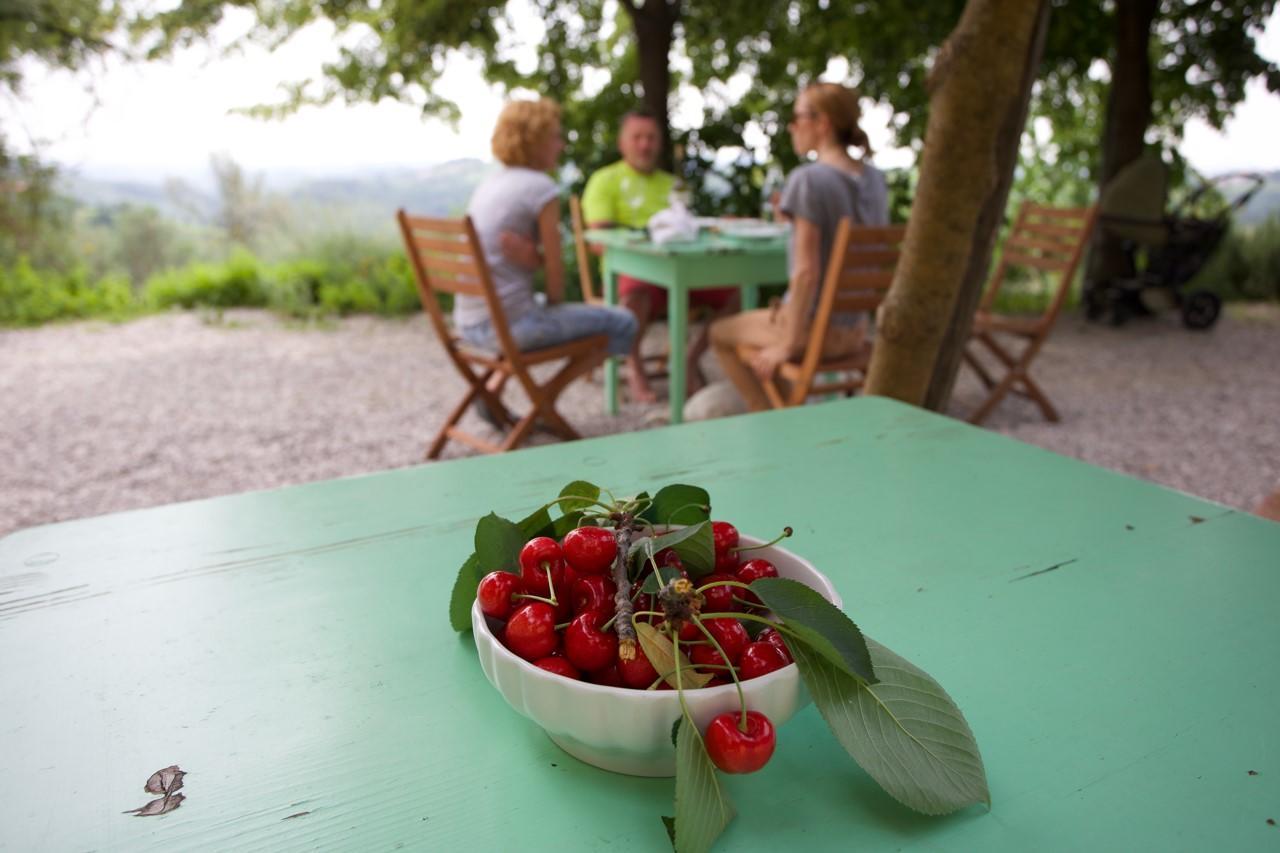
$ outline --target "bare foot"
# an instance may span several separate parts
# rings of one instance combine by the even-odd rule
[[[626,369],[629,395],[634,402],[645,404],[657,402],[657,395],[653,390],[639,365],[629,364]]]

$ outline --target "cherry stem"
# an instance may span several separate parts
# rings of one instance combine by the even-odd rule
[[[516,599],[531,600],[546,603],[550,605],[555,606],[559,603],[555,600],[531,594],[522,593],[520,594],[514,594],[511,598]]]
[[[750,589],[749,585],[740,581],[734,580],[722,580],[711,582],[697,588],[697,592],[703,592],[707,589],[719,586],[729,586],[738,587],[744,589]]]
[[[790,526],[786,526],[780,534],[772,540],[758,545],[750,546],[741,546],[729,549],[736,553],[741,553],[747,551],[760,549],[769,547],[776,544],[783,539],[793,535],[793,530]]]
[[[565,622],[554,626],[556,631],[563,630],[568,627],[572,623],[571,622]]]
[[[747,712],[743,690],[736,669],[730,661],[729,657],[723,648],[703,623],[702,618],[695,618],[693,622],[711,643],[728,666],[729,673],[733,680],[738,694],[741,708],[739,728],[744,734],[747,730]],[[678,631],[676,637],[678,643]]]

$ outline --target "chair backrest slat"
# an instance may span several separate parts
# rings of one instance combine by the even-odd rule
[[[1019,210],[990,284],[981,304],[981,311],[990,310],[1010,268],[1027,267],[1059,275],[1052,299],[1040,318],[1041,323],[1050,326],[1062,307],[1092,232],[1096,216],[1096,207],[1078,208],[1052,208],[1025,201]]]
[[[834,314],[873,312],[879,307],[892,283],[907,225],[873,226],[855,226],[850,218],[842,220],[837,230],[799,375],[791,388],[791,405],[801,404],[813,390],[814,379],[819,368]]]
[[[432,306],[438,306],[435,291],[486,298],[487,269],[483,266],[483,258],[465,219],[458,220],[411,216],[402,210],[397,213],[406,249],[414,271],[424,309],[430,311]]]
[[[1067,257],[1074,251],[1074,245],[1071,241],[1062,239],[1056,240],[1038,238],[1021,233],[1009,235],[1004,244],[1006,249],[1013,248],[1026,249],[1032,252],[1047,255],[1061,255]]]
[[[583,301],[592,304],[599,304],[603,301],[601,296],[596,290],[591,271],[590,255],[585,237],[585,226],[579,197],[574,193],[569,200],[571,223],[575,246],[575,252],[578,268]]]

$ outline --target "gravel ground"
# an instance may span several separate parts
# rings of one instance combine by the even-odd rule
[[[320,328],[301,328],[249,310],[216,318],[192,313],[149,317],[123,325],[82,323],[0,333],[0,513],[0,534],[31,525],[152,505],[417,464],[428,436],[464,387],[421,320],[353,318]],[[1246,306],[1233,311],[1209,334],[1186,333],[1172,315],[1114,330],[1064,318],[1033,369],[1064,415],[1061,424],[1045,424],[1030,403],[1011,397],[986,425],[1024,441],[1247,510],[1280,483],[1280,307]],[[661,425],[665,407],[627,405],[616,420],[601,414],[599,378],[572,387],[562,399],[562,410],[586,436]],[[963,412],[977,400],[978,385],[966,373],[957,390],[955,411]],[[451,444],[451,456],[466,452]]]

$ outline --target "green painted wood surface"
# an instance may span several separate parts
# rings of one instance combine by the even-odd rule
[[[1280,618],[1280,526],[881,399],[856,399],[32,528],[0,541],[0,850],[108,850],[663,850],[673,783],[611,775],[575,762],[506,705],[481,675],[471,639],[448,630],[445,602],[479,514],[492,510],[515,517],[578,477],[626,492],[682,480],[709,487],[719,516],[761,536],[794,525],[791,547],[832,577],[863,630],[937,676],[963,709],[983,749],[994,803],[940,819],[917,816],[887,798],[840,750],[812,707],[780,729],[778,754],[763,772],[725,782],[740,811],[718,850],[1275,850],[1280,822]],[[188,770],[185,805],[167,816],[140,818],[120,814],[149,800],[141,789],[149,773],[174,762]]]
[[[605,247],[602,269],[606,303],[618,305],[617,276],[628,275],[668,289],[669,377],[670,423],[682,423],[687,379],[685,369],[688,329],[688,295],[690,290],[734,285],[742,289],[742,309],[747,310],[757,307],[759,285],[787,282],[786,238],[753,241],[732,240],[703,232],[696,241],[656,245],[642,232],[624,229],[592,229],[585,235],[591,243]],[[617,361],[612,359],[605,364],[606,412],[617,414]]]

